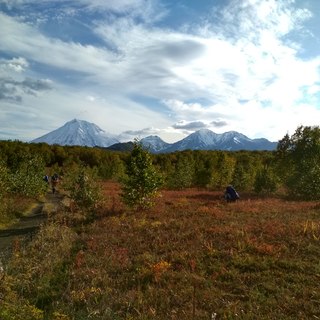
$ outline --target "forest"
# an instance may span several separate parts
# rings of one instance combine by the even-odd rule
[[[277,151],[194,151],[190,150],[166,154],[150,155],[154,166],[162,176],[165,188],[174,189],[180,189],[192,187],[207,188],[214,190],[223,189],[226,185],[231,184],[241,191],[251,191],[263,194],[270,194],[278,192],[286,192],[288,196],[313,199],[319,197],[319,182],[320,177],[319,160],[320,145],[319,140],[319,127],[299,127],[292,136],[286,135],[278,144]],[[29,170],[28,166],[32,166],[32,170],[27,177],[31,179],[56,172],[62,176],[67,172],[80,165],[90,168],[95,172],[98,179],[120,181],[126,174],[126,163],[130,154],[126,152],[117,152],[104,150],[100,148],[83,147],[25,143],[17,141],[0,141],[0,162],[2,170],[6,170],[12,174],[21,174],[23,170]]]
[[[151,154],[136,141],[132,152],[117,152],[96,148],[26,143],[18,141],[0,141],[0,230],[11,228],[35,202],[59,202],[58,210],[47,210],[47,220],[30,240],[16,239],[6,257],[0,255],[0,318],[5,319],[247,319],[307,319],[320,317],[319,293],[314,285],[320,271],[318,246],[320,238],[320,212],[318,202],[320,198],[320,128],[300,126],[291,136],[287,135],[280,140],[276,151],[184,151],[165,154]],[[240,200],[228,205],[223,198],[224,188],[231,183],[240,194]],[[52,176],[55,172],[61,177],[57,196],[43,179],[45,175]]]

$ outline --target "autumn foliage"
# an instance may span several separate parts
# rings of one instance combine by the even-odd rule
[[[0,263],[0,320],[35,319],[71,320],[97,319],[178,320],[211,319],[320,319],[320,293],[318,289],[320,269],[320,240],[319,169],[317,165],[320,134],[317,128],[301,128],[291,137],[287,136],[280,142],[276,152],[257,152],[187,151],[165,155],[151,155],[139,148],[136,154],[118,154],[95,149],[21,144],[17,142],[0,144],[3,152],[1,171],[4,177],[14,174],[17,162],[15,155],[20,148],[36,148],[40,155],[43,150],[49,153],[43,158],[48,170],[57,171],[65,178],[65,190],[61,190],[70,201],[64,202],[56,213],[51,215],[30,242],[15,241],[11,257]],[[228,203],[223,199],[224,187],[233,182],[241,197],[239,201]],[[31,196],[9,191],[7,182],[3,177],[0,181],[0,200],[16,195],[24,200]],[[137,198],[128,196],[138,185]],[[151,181],[157,188],[143,189]],[[159,190],[158,172],[164,184]],[[161,191],[161,197],[152,197],[156,191]],[[309,157],[304,156],[305,146]],[[305,185],[310,189],[301,191]],[[126,181],[125,186],[118,181]],[[131,210],[130,202],[136,210]]]
[[[12,259],[8,264],[1,284],[2,300],[0,315],[2,319],[13,319],[4,315],[14,313],[35,314],[34,319],[207,319],[214,315],[221,319],[310,319],[320,316],[318,286],[320,226],[320,210],[317,202],[288,201],[274,196],[262,199],[251,194],[242,194],[242,199],[235,203],[226,203],[221,197],[222,193],[195,189],[163,191],[163,196],[157,200],[157,205],[147,211],[134,213],[127,211],[119,196],[121,185],[114,183],[104,183],[103,191],[107,200],[98,220],[81,227],[60,218],[69,214],[67,208],[46,225],[26,249],[16,248]],[[20,306],[18,310],[13,307],[14,302]]]

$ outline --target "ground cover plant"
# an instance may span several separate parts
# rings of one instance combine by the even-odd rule
[[[176,190],[163,190],[154,207],[143,211],[133,211],[122,204],[119,183],[108,182],[104,184],[105,203],[93,222],[79,225],[72,223],[72,213],[65,208],[43,229],[25,250],[16,245],[15,254],[2,273],[0,319],[205,319],[320,319],[320,295],[319,288],[320,266],[320,206],[318,202],[290,201],[272,196],[263,198],[250,194],[241,194],[241,200],[235,203],[224,203],[221,191],[216,192],[198,189]]]
[[[0,159],[0,229],[7,227],[17,221],[21,216],[23,212],[30,212],[34,203],[42,197],[46,192],[49,186],[43,181],[43,177],[45,170],[44,163],[41,157],[38,154],[26,155],[22,153],[17,153],[14,158],[9,161],[11,166],[11,167],[2,159]]]

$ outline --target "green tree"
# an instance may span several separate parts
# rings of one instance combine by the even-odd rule
[[[252,188],[254,177],[255,170],[254,169],[253,161],[253,157],[250,157],[248,153],[238,156],[236,163],[233,175],[232,184],[238,188],[238,189],[245,190],[249,190]]]
[[[276,191],[278,186],[279,179],[271,168],[267,166],[265,166],[258,170],[258,171],[255,178],[254,187],[254,191],[258,193],[262,193],[264,192],[268,194]]]
[[[95,170],[85,166],[86,165],[81,165],[72,169],[65,175],[63,184],[64,188],[69,194],[71,199],[78,208],[86,210],[94,214],[96,209],[98,208],[101,203],[102,199],[102,195],[100,185],[99,185]]]
[[[211,185],[215,188],[219,188],[219,189],[223,188],[229,184],[231,183],[235,167],[236,160],[229,154],[225,153],[227,152],[221,151],[223,152],[218,153],[217,161],[214,167],[214,170],[212,174],[212,178]]]
[[[155,169],[153,165],[151,156],[149,152],[143,149],[142,145],[137,141],[135,141],[134,146],[127,163],[126,172],[127,176],[122,182],[122,198],[125,204],[135,209],[146,209],[154,205],[154,200],[159,194],[159,189],[162,184],[162,179],[159,173]]]
[[[1,200],[6,193],[7,193],[8,189],[8,170],[6,166],[3,161],[0,161],[0,198]]]
[[[47,187],[46,183],[42,180],[45,172],[45,168],[43,160],[41,156],[37,154],[27,155],[21,155],[17,157],[16,162],[9,174],[9,192],[16,194],[24,195],[28,197],[36,197],[42,194],[46,191]]]
[[[181,189],[190,187],[193,185],[195,173],[195,165],[194,160],[191,153],[189,151],[187,152],[179,153],[176,164],[175,163],[174,171],[169,175],[168,180],[168,186],[175,189]]]
[[[304,127],[300,126],[290,138],[288,134],[281,140],[280,140],[277,148],[277,152],[280,168],[279,172],[282,172],[282,178],[289,190],[293,196],[305,199],[320,199],[320,129],[317,125],[313,127],[309,126]]]
[[[0,161],[0,224],[6,214],[7,208],[7,204],[6,197],[8,190],[8,170],[3,161]]]
[[[124,162],[120,157],[118,154],[113,154],[108,155],[108,156],[99,164],[98,169],[99,176],[104,179],[109,179],[120,180],[124,177],[125,173],[125,166]]]

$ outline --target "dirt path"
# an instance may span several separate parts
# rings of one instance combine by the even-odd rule
[[[23,243],[31,239],[38,229],[39,229],[40,225],[46,221],[49,214],[54,214],[59,208],[65,196],[59,193],[53,194],[48,192],[45,197],[44,201],[38,202],[36,206],[28,216],[23,217],[16,223],[8,228],[9,229],[0,230],[0,268],[1,266],[1,260],[4,261],[7,257],[11,255],[12,250],[14,243],[18,241]]]

